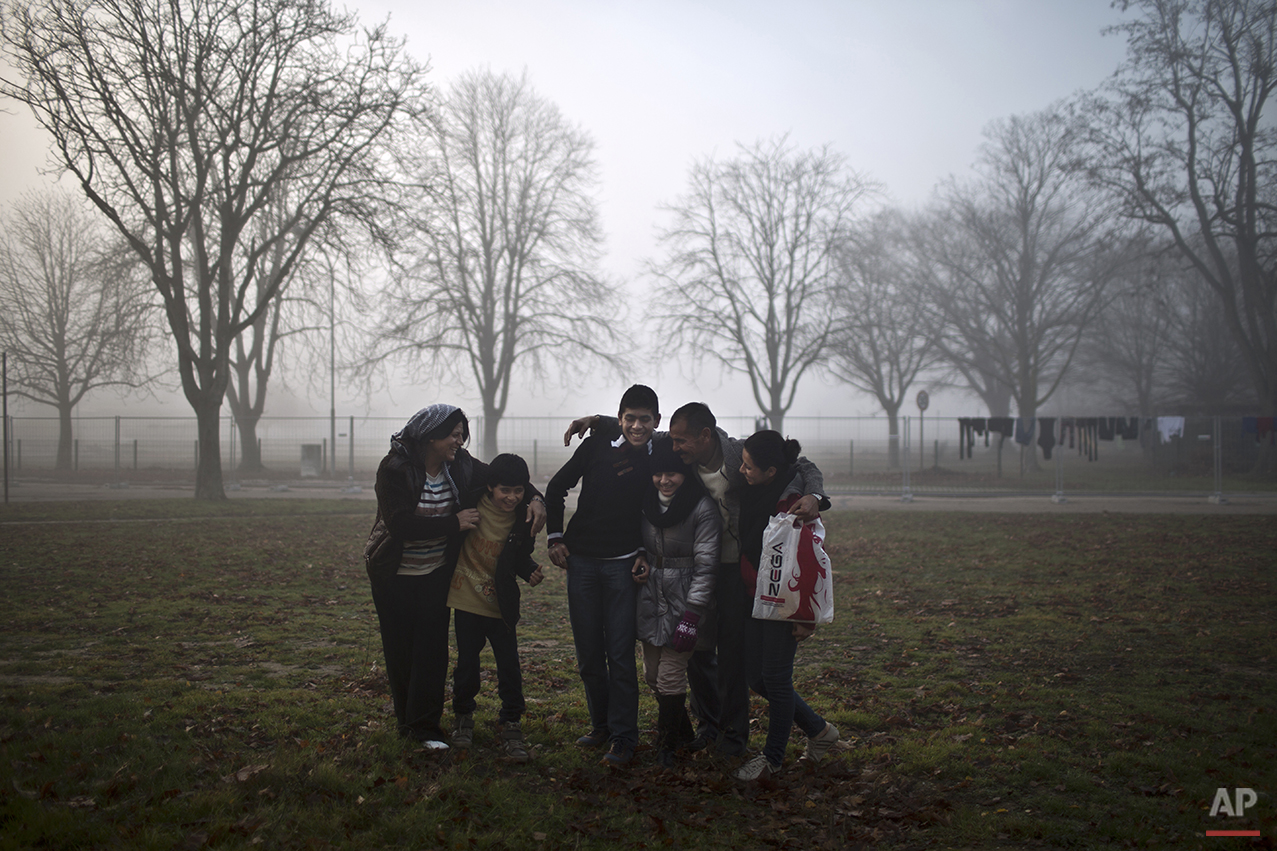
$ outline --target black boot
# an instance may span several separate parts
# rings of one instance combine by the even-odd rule
[[[657,694],[658,708],[657,737],[658,759],[663,768],[674,768],[674,751],[678,747],[679,731],[679,714],[683,709],[684,695],[665,695]]]

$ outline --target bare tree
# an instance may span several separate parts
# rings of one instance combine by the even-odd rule
[[[737,158],[720,162],[710,158],[695,163],[690,170],[688,193],[667,209],[674,223],[660,235],[668,254],[652,271],[662,283],[656,316],[662,330],[695,359],[711,358],[727,369],[746,373],[755,401],[773,429],[780,430],[803,375],[822,361],[835,327],[831,299],[836,279],[836,248],[845,242],[860,202],[874,187],[847,167],[843,158],[826,147],[798,152],[782,137],[738,148]]]
[[[1093,177],[1119,197],[1125,215],[1162,227],[1216,295],[1265,415],[1277,414],[1277,139],[1267,105],[1277,83],[1277,4],[1271,0],[1122,0],[1121,7],[1138,15],[1115,29],[1127,38],[1127,59],[1107,86],[1086,102],[1093,117],[1091,138],[1096,147]]]
[[[378,147],[402,117],[417,113],[422,69],[403,56],[402,43],[387,37],[384,27],[361,32],[351,14],[335,12],[323,2],[212,0],[42,0],[15,4],[2,32],[7,58],[25,79],[3,81],[0,92],[30,106],[38,123],[50,133],[59,164],[75,175],[86,194],[111,220],[148,271],[161,296],[177,350],[182,388],[197,417],[200,452],[195,497],[224,499],[218,427],[234,340],[264,314],[321,225],[343,215],[376,225],[375,207],[384,194]],[[290,191],[283,216],[271,206],[285,181]],[[279,264],[260,262],[280,251]]]
[[[939,353],[930,335],[926,316],[919,303],[919,291],[914,264],[909,259],[911,244],[906,220],[898,211],[887,209],[874,216],[839,249],[837,279],[833,302],[835,329],[829,345],[827,367],[834,376],[875,397],[889,419],[891,465],[898,466],[898,415],[908,392],[921,373],[936,363]]]
[[[14,394],[57,409],[60,427],[55,468],[71,469],[73,436],[72,412],[88,392],[104,387],[135,388],[150,380],[143,367],[146,343],[156,315],[150,286],[118,244],[113,244],[96,214],[79,199],[63,191],[54,189],[22,197],[0,220],[0,347],[10,353],[10,377]]]
[[[409,364],[416,376],[436,378],[447,370],[472,379],[483,401],[483,456],[490,458],[497,453],[497,429],[505,412],[512,381],[522,372],[543,377],[550,362],[568,374],[584,355],[614,366],[621,361],[609,351],[620,303],[595,269],[601,239],[594,196],[596,173],[591,136],[571,124],[522,77],[479,71],[462,75],[442,100],[438,131],[422,142],[409,167],[429,190],[419,194],[408,251],[412,258],[387,293],[387,311],[373,357]],[[434,356],[423,364],[422,351]]]
[[[942,331],[936,340],[946,359],[979,389],[977,381],[1007,388],[1021,418],[1034,418],[1040,405],[1055,392],[1074,359],[1085,328],[1102,303],[1105,285],[1115,266],[1106,231],[1111,219],[1085,183],[1077,154],[1078,128],[1065,113],[1054,110],[995,122],[985,131],[987,139],[975,168],[978,177],[965,185],[951,180],[941,188],[939,204],[919,243],[928,279],[928,302]]]
[[[1175,336],[1173,312],[1168,303],[1168,278],[1182,274],[1175,261],[1163,252],[1149,252],[1141,259],[1128,265],[1125,272],[1113,281],[1110,296],[1087,330],[1080,362],[1090,385],[1108,387],[1112,403],[1129,406],[1133,401],[1136,413],[1143,417],[1152,416],[1165,398],[1168,360],[1179,343]]]
[[[1166,316],[1171,344],[1167,346],[1161,375],[1166,403],[1181,411],[1216,414],[1231,408],[1252,412],[1257,401],[1252,383],[1248,380],[1242,352],[1230,330],[1225,306],[1194,268],[1181,269],[1179,275],[1165,282],[1160,297],[1161,312]]]

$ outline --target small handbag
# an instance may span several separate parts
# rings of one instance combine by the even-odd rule
[[[394,537],[379,515],[370,532],[364,548],[364,555],[367,574],[373,582],[381,581],[391,577],[397,573],[402,557],[403,549],[402,542]]]

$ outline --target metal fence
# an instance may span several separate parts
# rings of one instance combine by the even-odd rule
[[[801,442],[804,454],[822,468],[829,491],[898,494],[1016,492],[1063,496],[1066,492],[1185,492],[1206,494],[1274,489],[1273,477],[1253,474],[1257,464],[1272,464],[1272,431],[1262,435],[1242,417],[1188,417],[1179,433],[1169,437],[1145,426],[1137,439],[1117,437],[1082,446],[1064,439],[1048,460],[1036,441],[1025,447],[997,434],[978,436],[969,453],[961,447],[957,418],[899,417],[897,435],[892,435],[886,417],[791,417],[785,419],[785,433]],[[369,481],[403,419],[347,416],[331,421],[326,417],[265,417],[258,421],[257,436],[266,473],[252,473],[253,478],[304,478]],[[199,451],[194,417],[117,417],[77,417],[73,419],[72,470],[122,479],[193,474]],[[524,455],[538,482],[545,480],[569,458],[572,449],[562,446],[567,417],[505,417],[498,428],[499,449]],[[10,417],[9,475],[37,477],[55,470],[60,425],[56,418]],[[243,454],[239,432],[230,416],[221,421],[221,449],[224,472],[234,482]],[[752,417],[722,417],[719,422],[730,434],[752,434],[758,424]],[[482,418],[472,421],[472,451],[479,452]]]

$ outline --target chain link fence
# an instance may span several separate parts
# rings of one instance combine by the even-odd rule
[[[804,454],[821,468],[830,492],[922,494],[1030,493],[1060,496],[1069,493],[1183,493],[1210,494],[1275,490],[1273,432],[1262,427],[1266,421],[1232,416],[1172,418],[1179,426],[1172,435],[1159,430],[1157,421],[1143,421],[1137,434],[1080,438],[1076,432],[1060,433],[1060,418],[1051,421],[1056,442],[1048,459],[1035,433],[1027,447],[991,429],[975,435],[960,429],[958,418],[899,417],[894,434],[885,417],[792,417],[784,422],[785,433],[801,442]],[[55,418],[11,417],[9,424],[9,475],[18,478],[76,475],[114,481],[193,478],[199,450],[194,417],[75,417],[69,471],[56,471],[60,422]],[[232,417],[221,421],[221,453],[226,478],[370,482],[402,418],[346,417],[262,417],[255,430],[264,470],[244,471],[242,437]],[[505,417],[498,428],[499,451],[516,452],[527,460],[537,481],[546,481],[571,455],[561,439],[570,419],[564,417]],[[732,434],[745,437],[762,424],[752,417],[722,417],[719,424]],[[480,454],[481,417],[471,421],[471,451]]]

